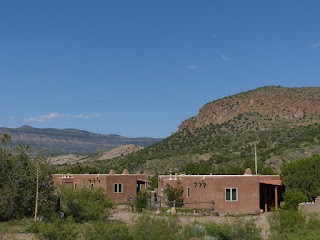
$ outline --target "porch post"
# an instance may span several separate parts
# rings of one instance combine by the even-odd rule
[[[267,210],[268,212],[267,201],[267,189],[268,188],[264,187],[264,204],[265,210],[264,208],[266,214]]]
[[[278,211],[278,186],[275,186],[275,210]]]

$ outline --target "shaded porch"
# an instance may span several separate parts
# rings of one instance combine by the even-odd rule
[[[276,211],[277,211],[283,199],[284,186],[281,180],[260,180],[260,210],[261,208],[264,212],[268,212],[272,210],[270,209],[274,209]]]
[[[152,182],[144,179],[137,179],[137,185],[136,183],[137,189],[137,194],[143,189],[149,188],[148,187],[150,184]]]

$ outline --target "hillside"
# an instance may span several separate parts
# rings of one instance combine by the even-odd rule
[[[109,135],[98,134],[76,129],[66,129],[62,130],[49,128],[47,129],[42,129],[25,126],[22,127],[13,129],[14,128],[0,128],[0,134],[6,133],[11,135],[13,141],[23,144],[29,144],[34,151],[47,155],[79,154],[85,155],[92,154],[112,149],[123,145],[132,144],[145,147],[161,141],[163,139],[145,138],[129,138],[118,135],[111,134]]]
[[[104,152],[99,156],[98,160],[105,160],[117,158],[123,156],[130,154],[135,153],[145,148],[143,147],[131,144],[127,144],[129,145],[124,145]]]
[[[245,167],[244,163],[251,165],[254,158],[254,144],[257,143],[259,164],[272,167],[277,172],[282,161],[290,161],[320,153],[320,87],[290,88],[275,86],[271,86],[257,89],[227,97],[209,103],[201,108],[198,115],[186,120],[179,126],[179,130],[161,142],[131,155],[117,159],[108,163],[109,168],[121,168],[126,167],[133,171],[143,170],[152,173],[176,172],[183,171],[188,162],[196,162],[200,164],[205,161],[214,171],[225,165],[232,164]]]
[[[201,128],[211,124],[222,124],[235,118],[240,115],[253,113],[261,116],[258,123],[260,125],[258,129],[265,130],[278,123],[284,120],[287,120],[295,125],[300,124],[308,125],[311,121],[319,123],[318,117],[320,114],[320,107],[319,103],[320,99],[320,87],[314,88],[288,88],[271,86],[273,87],[263,87],[255,90],[242,93],[212,102],[205,105],[200,109],[198,115],[186,120],[179,126],[179,130],[181,131],[187,128],[191,131]]]

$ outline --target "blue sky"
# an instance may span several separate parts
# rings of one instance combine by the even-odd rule
[[[175,132],[182,121],[197,114],[199,108],[208,102],[233,94],[268,85],[278,85],[294,87],[320,85],[320,28],[319,1],[233,0],[220,1],[208,0],[195,1],[187,0],[154,0],[142,1],[137,0],[101,1],[42,1],[27,0],[29,1],[2,0],[0,4],[0,78],[1,88],[0,99],[1,105],[0,126],[15,127],[26,125],[42,128],[76,128],[98,133],[110,134],[112,133],[130,137],[166,137]]]

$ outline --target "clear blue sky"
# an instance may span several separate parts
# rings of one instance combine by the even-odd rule
[[[193,0],[152,0],[82,1],[78,0],[32,1],[1,0],[0,5],[0,81],[1,85],[0,100],[0,126],[15,127],[26,125],[42,128],[76,128],[98,133],[110,134],[112,133],[130,137],[166,137],[177,130],[178,125],[184,120],[197,114],[199,108],[208,102],[233,94],[267,85],[300,86],[320,86],[320,1],[269,0],[235,1]]]

